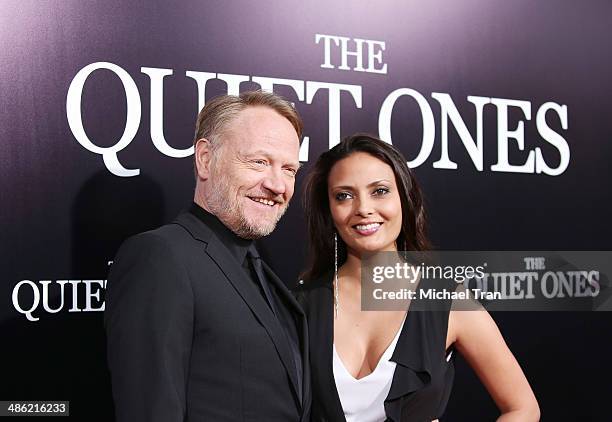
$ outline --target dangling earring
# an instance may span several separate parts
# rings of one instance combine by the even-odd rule
[[[339,303],[339,293],[338,270],[338,245],[337,232],[334,231],[334,308],[335,318],[337,319],[338,315]]]

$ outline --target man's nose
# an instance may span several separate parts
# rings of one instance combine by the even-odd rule
[[[287,191],[287,187],[286,182],[283,177],[282,170],[278,170],[273,168],[270,168],[265,177],[263,181],[263,187],[271,192],[276,195],[283,195]]]

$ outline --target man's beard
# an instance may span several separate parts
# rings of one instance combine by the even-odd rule
[[[214,187],[210,192],[207,199],[207,207],[209,211],[218,218],[233,232],[240,237],[246,239],[257,239],[269,235],[275,228],[278,222],[288,208],[288,204],[278,205],[283,207],[275,219],[270,221],[262,221],[252,222],[247,219],[244,211],[242,202],[234,198],[230,198],[226,195],[230,192],[230,184],[227,176],[222,172],[214,171]]]

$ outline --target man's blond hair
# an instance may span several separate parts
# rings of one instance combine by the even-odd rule
[[[292,104],[282,97],[273,93],[257,90],[259,91],[247,91],[242,93],[238,96],[230,95],[225,95],[214,98],[205,105],[200,112],[197,119],[195,132],[194,145],[199,139],[206,138],[210,143],[210,147],[213,154],[218,150],[222,143],[221,138],[228,125],[240,112],[249,107],[268,107],[287,119],[293,126],[298,136],[298,139],[301,139],[303,128],[302,120]]]

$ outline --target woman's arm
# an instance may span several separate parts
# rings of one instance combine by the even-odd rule
[[[502,413],[498,420],[506,422],[515,421],[538,421],[540,417],[539,406],[532,390],[520,366],[506,344],[497,326],[489,314],[484,310],[476,311],[451,311],[449,318],[449,343],[453,343],[458,352],[465,358],[483,383]]]

